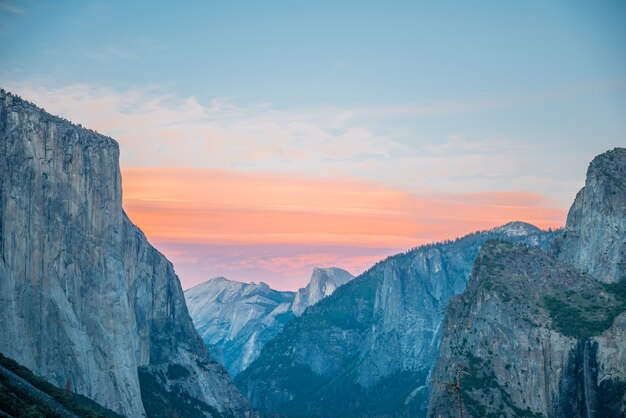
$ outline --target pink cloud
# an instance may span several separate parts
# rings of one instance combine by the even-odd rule
[[[292,289],[301,286],[314,266],[339,266],[358,274],[381,258],[425,243],[458,237],[470,232],[491,228],[513,220],[527,221],[543,228],[560,226],[564,223],[565,210],[552,205],[546,197],[530,192],[489,192],[460,194],[431,192],[420,195],[403,192],[378,183],[353,178],[337,177],[320,178],[296,176],[287,177],[271,173],[172,168],[133,168],[123,170],[124,206],[129,215],[174,263],[184,285],[188,286],[216,275],[227,275],[233,278],[268,281],[279,288]]]
[[[251,245],[220,245],[159,242],[156,246],[173,262],[184,289],[213,277],[222,276],[245,282],[255,282],[264,281],[274,288],[282,290],[295,290],[306,285],[314,267],[326,267],[339,266],[357,275],[387,256],[405,250],[401,248],[371,248],[340,246],[255,244]]]

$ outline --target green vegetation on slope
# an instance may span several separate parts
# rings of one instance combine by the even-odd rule
[[[621,279],[620,282],[608,284],[605,285],[606,290],[611,293],[617,298],[625,304],[626,304],[626,276]]]
[[[65,391],[35,375],[28,369],[0,353],[0,365],[22,378],[38,389],[47,394],[62,406],[80,417],[93,418],[122,418],[121,416],[107,409],[90,399],[74,392],[71,396],[66,396]],[[0,373],[0,410],[12,416],[29,417],[54,417],[59,416],[26,390],[11,383],[10,379],[4,375]]]
[[[428,391],[425,385],[426,381],[427,369],[421,372],[403,371],[384,377],[372,387],[366,389],[357,383],[355,372],[340,376],[313,389],[302,393],[295,401],[280,408],[279,412],[291,418],[304,418],[312,415],[329,416],[388,417],[420,416],[422,404],[427,399]]]
[[[461,394],[464,406],[473,416],[488,418],[496,418],[507,415],[505,408],[516,417],[541,418],[542,414],[532,412],[529,408],[523,409],[517,406],[513,401],[505,386],[501,385],[493,371],[493,367],[490,361],[477,357],[471,351],[466,351],[465,356],[468,365],[467,374],[462,376]]]
[[[567,291],[544,296],[544,304],[550,315],[557,330],[565,335],[578,338],[585,338],[599,334],[610,327],[617,316],[626,309],[626,298],[624,294],[626,285],[623,281],[616,284],[606,285],[598,284],[597,289],[586,289],[582,291]],[[607,291],[602,292],[603,288]]]
[[[219,418],[223,416],[214,408],[188,395],[174,384],[172,390],[166,390],[163,383],[166,379],[162,372],[158,371],[150,371],[141,366],[138,370],[142,400],[147,416],[151,418],[170,418],[174,417],[197,418],[205,418],[205,413],[209,413],[212,417]],[[169,365],[167,372],[168,377],[176,376],[174,379],[186,377],[189,373],[187,369],[179,365]]]
[[[39,418],[48,417],[57,417],[60,416],[25,390],[12,384],[7,376],[0,374],[0,411],[10,415],[15,416]]]

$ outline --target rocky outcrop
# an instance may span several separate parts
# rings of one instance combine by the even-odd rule
[[[2,91],[0,99],[0,351],[23,364],[37,374],[62,387],[70,380],[76,391],[121,414],[137,417],[154,410],[145,400],[155,389],[141,386],[139,368],[145,376],[165,376],[158,388],[164,388],[163,405],[172,412],[180,402],[196,401],[198,411],[211,409],[225,415],[244,416],[248,407],[222,368],[211,360],[189,317],[180,284],[170,262],[149,244],[143,234],[131,223],[122,210],[121,179],[118,163],[119,149],[115,141],[51,115],[20,99]],[[162,372],[170,366],[181,367],[187,371],[173,381]]]
[[[554,259],[539,249],[519,246],[500,241],[489,241],[483,247],[476,261],[471,279],[464,293],[450,302],[446,315],[446,324],[437,365],[432,377],[433,389],[430,401],[429,417],[448,417],[458,412],[457,393],[448,389],[447,384],[456,382],[457,367],[462,366],[461,391],[465,416],[476,417],[501,416],[590,417],[619,416],[620,395],[610,394],[619,388],[625,377],[623,365],[618,365],[618,359],[603,359],[617,355],[622,359],[626,351],[626,340],[616,341],[624,332],[610,326],[626,306],[626,302],[592,278]],[[599,411],[601,405],[618,405],[618,409]],[[606,344],[613,344],[615,350],[606,349]]]
[[[581,270],[606,283],[616,283],[626,277],[626,148],[616,148],[596,157],[589,165],[585,185],[577,195],[568,215],[564,235],[556,242],[555,251],[559,259]]]
[[[209,280],[185,291],[185,295],[190,314],[198,331],[209,349],[213,357],[222,363],[233,377],[238,374],[257,358],[265,344],[279,333],[292,318],[301,314],[305,309],[331,294],[340,286],[355,277],[341,268],[314,268],[309,284],[296,292],[272,290],[266,283],[244,283],[228,280],[222,277]]]
[[[280,332],[286,323],[295,316],[290,310],[295,292],[283,292],[271,289],[266,283],[241,283],[220,277],[206,281],[184,292],[190,314],[198,331],[214,357],[224,364],[231,376],[235,376],[249,365],[259,354],[264,344]]]
[[[437,357],[445,308],[449,299],[464,290],[475,258],[482,244],[490,238],[500,238],[548,248],[555,234],[538,230],[531,225],[519,223],[499,229],[472,234],[454,241],[424,246],[382,261],[360,276],[339,288],[335,293],[306,310],[302,316],[291,321],[279,335],[265,346],[258,359],[236,378],[237,385],[256,407],[271,414],[283,414],[289,416],[416,416],[425,415],[429,390],[429,375]]]
[[[447,310],[445,331],[433,379],[433,391],[429,406],[429,417],[447,417],[459,410],[455,397],[459,390],[454,384],[460,366],[461,395],[466,416],[619,417],[626,413],[626,282],[624,278],[624,230],[626,223],[625,187],[626,149],[615,149],[595,158],[589,167],[585,186],[578,194],[568,216],[564,234],[556,239],[550,255],[537,250],[517,247],[501,242],[492,242],[485,245],[475,264],[471,279],[465,292],[451,301]]]
[[[354,276],[345,270],[337,268],[315,268],[313,272],[310,280],[306,287],[299,289],[296,293],[291,309],[296,316],[300,316],[308,307],[315,304],[324,298],[331,295],[337,288],[352,280]]]

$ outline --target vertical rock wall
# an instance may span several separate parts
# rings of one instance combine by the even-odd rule
[[[118,144],[113,140],[50,115],[31,104],[2,91],[0,100],[0,351],[62,388],[70,379],[75,390],[124,415],[134,417],[144,415],[138,372],[138,367],[159,368],[178,363],[190,370],[187,381],[176,386],[182,391],[222,412],[242,416],[247,406],[221,367],[211,362],[187,312],[181,287],[170,263],[148,243],[144,236],[123,213]]]

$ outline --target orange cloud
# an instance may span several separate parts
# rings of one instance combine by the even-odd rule
[[[276,175],[220,170],[144,168],[123,169],[124,205],[131,218],[139,224],[149,237],[157,241],[235,244],[266,243],[318,244],[344,244],[398,246],[411,246],[420,228],[414,216],[419,212],[420,202],[411,195],[348,179],[291,178]]]
[[[154,241],[235,244],[260,244],[275,243],[343,245],[381,247],[409,247],[423,242],[452,238],[474,230],[489,228],[513,220],[524,220],[544,228],[562,225],[565,211],[561,208],[550,207],[546,199],[537,194],[509,192],[501,193],[447,194],[440,193],[421,196],[387,188],[375,183],[346,178],[321,178],[291,177],[272,174],[203,169],[150,168],[128,168],[123,170],[124,206],[131,217]]]
[[[350,178],[314,178],[232,170],[142,167],[122,169],[124,207],[131,218],[174,263],[185,288],[216,275],[225,275],[238,280],[265,280],[277,288],[294,289],[305,284],[311,269],[315,266],[340,266],[358,274],[383,257],[424,243],[457,237],[473,231],[491,228],[513,220],[527,221],[543,228],[561,226],[565,216],[564,208],[553,207],[544,196],[527,192],[500,192],[456,194],[428,192],[418,195],[388,188],[381,184]]]
[[[223,245],[219,244],[202,244],[167,242],[158,242],[158,248],[173,262],[181,280],[183,288],[188,288],[212,277],[221,276],[245,282],[256,281],[264,281],[274,288],[284,290],[295,290],[306,285],[314,267],[328,267],[339,266],[355,274],[359,274],[378,261],[392,254],[405,250],[405,248],[378,248],[343,246],[278,244]]]

